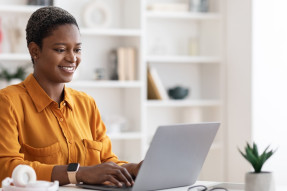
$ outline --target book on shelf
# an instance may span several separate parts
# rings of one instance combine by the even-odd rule
[[[121,81],[127,81],[125,80],[131,81],[136,80],[135,72],[136,56],[136,52],[135,48],[131,47],[119,47],[117,50],[117,65],[118,79]]]
[[[125,58],[126,60],[125,55],[125,48],[123,47],[121,47],[117,49],[117,68],[118,78],[120,81],[124,81],[125,79]]]
[[[157,71],[154,67],[149,66],[148,69],[147,73],[148,87],[148,99],[155,99],[164,100],[168,100],[168,97],[167,92],[164,87]]]
[[[127,49],[127,75],[126,74],[127,80],[136,80],[135,77],[135,49],[130,47],[128,48]]]

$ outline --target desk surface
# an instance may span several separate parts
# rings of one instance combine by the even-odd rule
[[[227,188],[230,191],[244,191],[244,184],[227,183],[213,182],[201,181],[196,182],[197,185],[205,185],[209,187],[212,186],[218,186]],[[88,191],[88,189],[84,189],[77,187],[74,185],[67,185],[65,186],[61,186],[59,189],[59,191]],[[180,188],[166,189],[164,190],[166,191],[186,191],[188,187],[178,187]],[[276,191],[285,191],[287,190],[287,186],[286,185],[284,186],[276,186]],[[2,191],[2,188],[0,188],[0,191]]]
[[[228,188],[229,191],[244,191],[244,185],[242,184],[225,183],[211,182],[201,181],[196,182],[197,185],[205,185],[209,187],[210,186],[219,186],[223,187]],[[74,186],[76,185],[69,184],[71,185],[61,186],[59,187],[59,191],[88,191],[88,189],[84,189]],[[181,187],[170,189],[165,189],[165,191],[186,191],[188,187],[188,186],[186,187]],[[0,188],[0,191],[2,191],[2,188]]]
[[[230,191],[244,191],[244,184],[223,183],[213,182],[197,181],[196,184],[201,185],[205,185],[209,187],[210,186],[218,186],[227,188]],[[64,186],[61,186],[59,189],[59,191],[87,191],[87,189],[85,189],[79,188],[74,186],[76,185],[68,185]],[[165,189],[165,191],[186,191],[188,187],[188,186],[186,187],[181,187],[170,189]]]

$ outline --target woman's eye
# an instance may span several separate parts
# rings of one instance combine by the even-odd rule
[[[76,53],[80,53],[81,52],[81,48],[79,48],[75,50]]]
[[[56,52],[61,53],[65,51],[65,49],[54,49]]]

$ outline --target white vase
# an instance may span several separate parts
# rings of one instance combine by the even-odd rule
[[[0,89],[1,89],[5,88],[8,84],[9,83],[5,80],[0,79]]]
[[[273,175],[271,172],[264,172],[258,173],[250,172],[245,174],[245,191],[275,191],[275,189]]]
[[[17,78],[12,78],[8,83],[8,85],[14,85],[22,82],[22,80]]]

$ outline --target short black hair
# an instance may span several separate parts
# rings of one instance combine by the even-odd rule
[[[29,19],[26,28],[26,34],[27,46],[29,46],[29,43],[34,42],[41,48],[42,48],[42,40],[46,37],[50,36],[52,33],[58,26],[68,24],[72,24],[76,25],[79,30],[79,28],[76,19],[67,11],[61,8],[52,6],[50,6],[46,7],[40,8],[33,13]]]

